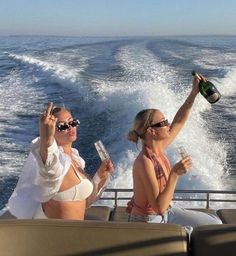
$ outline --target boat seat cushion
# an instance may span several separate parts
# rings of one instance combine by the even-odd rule
[[[0,246],[1,256],[43,256],[48,255],[52,256],[67,255],[114,255],[125,256],[166,255],[170,255],[187,256],[187,236],[186,232],[181,226],[173,224],[137,223],[90,221],[47,220],[0,220]]]
[[[128,222],[128,213],[126,211],[126,206],[119,206],[115,207],[112,213],[111,217],[111,221],[112,221]]]
[[[236,224],[236,209],[219,209],[218,211],[217,209],[217,214],[221,219],[223,223],[228,224]]]
[[[230,256],[236,256],[236,225],[226,224],[219,224],[217,225],[207,225],[196,227],[193,231],[191,235],[191,242],[190,246],[191,250],[191,256],[208,256],[210,255],[219,256],[225,255]]]
[[[94,220],[105,221],[109,221],[112,210],[112,208],[107,206],[92,206],[86,210],[85,216],[85,220]]]

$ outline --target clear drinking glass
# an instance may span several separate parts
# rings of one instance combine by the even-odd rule
[[[182,159],[187,156],[188,156],[188,154],[186,150],[183,146],[179,146],[178,149],[178,151]]]
[[[99,156],[102,161],[110,159],[110,156],[103,143],[101,140],[99,140],[94,143],[94,144]]]

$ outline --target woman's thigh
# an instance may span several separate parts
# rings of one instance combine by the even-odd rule
[[[217,224],[222,224],[222,222],[217,216],[203,212],[185,209],[180,207],[173,207],[169,210],[168,215],[168,223],[173,223],[178,224],[184,226],[189,226],[194,227],[202,225]]]

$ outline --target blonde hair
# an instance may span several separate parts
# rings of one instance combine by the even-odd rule
[[[133,129],[129,131],[127,138],[131,141],[137,143],[139,138],[144,139],[144,136],[146,131],[151,124],[153,120],[154,113],[158,110],[156,109],[144,109],[137,114],[134,120]]]
[[[72,114],[71,110],[64,107],[54,107],[52,111],[52,115],[57,116],[59,113],[60,112],[63,110],[69,112],[71,114]]]

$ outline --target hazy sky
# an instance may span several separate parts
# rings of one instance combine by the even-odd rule
[[[213,34],[236,35],[236,0],[0,0],[0,35],[18,34],[55,35],[88,36],[109,36],[160,35],[187,35],[191,34],[198,35],[211,35]]]

